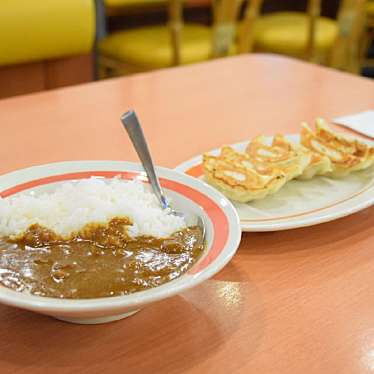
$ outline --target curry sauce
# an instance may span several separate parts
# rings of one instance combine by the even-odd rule
[[[61,298],[79,299],[126,295],[161,285],[182,275],[197,261],[203,252],[204,246],[201,228],[194,226],[176,232],[168,238],[158,238],[145,236],[132,238],[127,235],[126,227],[130,223],[125,219],[118,218],[110,221],[108,225],[88,225],[83,230],[67,239],[60,238],[52,232],[38,225],[33,225],[20,237],[15,239],[5,238],[0,239],[0,284],[17,291],[25,291],[34,295]]]

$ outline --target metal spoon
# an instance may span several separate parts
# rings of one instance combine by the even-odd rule
[[[186,218],[186,214],[174,210],[170,205],[160,185],[149,150],[148,146],[146,141],[140,124],[134,111],[130,110],[121,116],[121,121],[127,132],[131,140],[145,170],[149,181],[153,190],[161,205],[162,209],[168,209],[171,214],[181,217]],[[195,224],[201,228],[203,236],[205,240],[205,227],[202,219],[200,216],[196,216],[195,220]]]

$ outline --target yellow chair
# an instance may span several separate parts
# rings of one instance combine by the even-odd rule
[[[255,22],[255,26],[252,31],[254,40],[253,49],[256,51],[276,53],[288,55],[314,62],[320,63],[337,67],[351,71],[357,71],[347,59],[338,63],[337,59],[342,58],[345,53],[341,53],[342,46],[354,54],[351,49],[353,41],[357,40],[359,27],[362,22],[362,16],[364,0],[342,0],[337,21],[320,15],[321,0],[309,0],[307,12],[277,12],[259,17]],[[337,52],[334,53],[335,47]]]
[[[93,68],[92,53],[95,37],[95,5],[94,0],[45,0],[41,1],[19,0],[0,0],[0,98],[23,94],[92,81],[93,77]]]
[[[258,51],[263,51],[282,54],[314,61],[321,63],[327,63],[327,59],[328,53],[337,37],[338,33],[338,27],[336,21],[323,17],[318,17],[315,24],[314,51],[312,52],[308,46],[308,39],[310,34],[308,14],[296,12],[278,12],[276,13],[263,16],[256,22],[255,29],[255,49]]]
[[[332,49],[329,62],[329,66],[339,69],[358,74],[361,72],[364,50],[363,52],[366,23],[366,0],[344,0],[340,8],[338,16],[339,33]]]
[[[1,0],[0,5],[0,65],[8,65],[43,60],[88,53],[92,50],[95,34],[95,10],[93,0],[45,0],[41,1],[19,0]]]
[[[233,46],[235,41],[236,23],[243,0],[213,0],[214,23],[213,27],[190,23],[183,24],[182,10],[183,10],[182,0],[169,0],[169,23],[165,25],[158,25],[116,32],[103,39],[99,44],[99,50],[100,56],[99,61],[101,76],[128,74],[138,72],[184,64],[188,64],[206,60],[212,57],[224,56],[233,51]],[[254,5],[249,2],[248,8]]]
[[[369,0],[366,5],[366,9],[367,15],[368,23],[370,27],[374,27],[374,2],[373,0]]]
[[[363,41],[362,50],[362,61],[363,59],[362,65],[366,67],[374,67],[374,58],[367,58],[367,52],[374,40],[374,0],[368,0],[366,6],[366,30]]]

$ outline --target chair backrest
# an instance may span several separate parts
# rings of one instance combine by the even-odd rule
[[[213,16],[212,50],[212,57],[220,57],[228,55],[235,38],[238,17],[244,0],[212,0]]]
[[[213,20],[212,57],[220,57],[228,55],[236,36],[238,40],[237,53],[248,53],[253,51],[254,43],[254,24],[261,10],[264,0],[212,0]],[[339,36],[330,58],[330,66],[356,72],[358,68],[356,55],[360,53],[359,48],[359,40],[363,33],[365,25],[364,21],[366,0],[342,0],[338,14]],[[169,21],[173,51],[173,63],[178,66],[181,62],[181,35],[183,23],[183,0],[169,0]],[[306,48],[304,53],[306,61],[316,61],[316,39],[317,21],[321,13],[321,0],[308,0],[306,12],[309,18]],[[237,34],[237,23],[244,3],[244,19]],[[342,65],[346,65],[348,60],[348,68]]]
[[[181,61],[181,35],[183,23],[183,0],[169,0],[169,26],[171,35],[171,39],[173,55],[173,65],[180,65]]]
[[[331,55],[330,62],[330,66],[346,70],[357,73],[359,69],[360,53],[363,53],[360,49],[360,42],[365,30],[365,6],[366,0],[342,0],[340,5],[337,19],[339,30],[339,34]],[[253,50],[254,28],[253,26],[260,11],[264,0],[248,0],[249,4],[245,14],[243,26],[239,35],[239,45],[238,49],[239,53],[251,52]],[[307,6],[308,24],[308,28],[306,48],[304,54],[305,59],[312,62],[317,61],[316,46],[317,21],[321,14],[321,4],[322,0],[308,0]]]
[[[88,53],[92,50],[95,37],[95,11],[94,2],[90,0],[66,0],[62,1],[50,0],[39,1],[20,0],[16,1],[0,1],[0,66],[35,62]]]
[[[242,25],[238,37],[238,53],[248,53],[253,51],[254,43],[254,24],[261,10],[264,0],[248,0],[246,8],[244,12],[244,17]]]
[[[264,0],[248,0],[247,6],[244,15],[243,23],[238,38],[238,53],[245,53],[252,52],[254,47],[254,24],[261,10]],[[321,5],[321,0],[308,0],[306,13],[307,13],[309,21],[308,26],[307,40],[305,54],[305,58],[308,60],[314,60],[315,50],[316,24],[317,20],[320,15]]]
[[[314,61],[316,57],[316,47],[315,49],[316,43],[315,44],[316,36],[316,29],[317,21],[321,14],[321,0],[309,0],[308,5],[307,12],[309,17],[308,28],[307,40],[305,54],[305,59],[309,61]]]
[[[361,50],[362,43],[361,42],[365,32],[366,25],[365,20],[366,0],[343,0],[337,16],[339,29],[339,33],[330,57],[330,65],[331,67],[355,73],[359,73],[360,69],[362,51]]]
[[[211,0],[213,17],[212,38],[212,58],[221,57],[228,55],[236,37],[237,26],[239,15],[245,0]],[[171,36],[173,55],[173,65],[179,65],[181,62],[181,36],[183,25],[183,0],[169,0],[169,25]],[[257,16],[263,0],[248,0],[244,9],[244,19],[243,28],[246,31],[241,33],[240,44],[242,46],[238,51],[242,53],[250,51],[250,43],[252,36],[251,32],[252,28],[252,22]]]

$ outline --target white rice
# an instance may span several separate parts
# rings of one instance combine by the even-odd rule
[[[68,182],[61,185],[52,193],[33,194],[29,193],[18,194],[13,197],[0,199],[0,236],[16,236],[22,234],[31,224],[39,224],[52,230],[57,234],[63,237],[68,237],[71,233],[79,231],[88,223],[106,223],[116,217],[127,217],[134,223],[129,228],[129,235],[133,237],[144,235],[150,235],[156,237],[166,237],[178,230],[185,228],[186,224],[183,218],[168,214],[169,212],[162,210],[154,194],[148,191],[140,181],[124,181],[118,178],[107,180],[92,178],[75,182]]]

